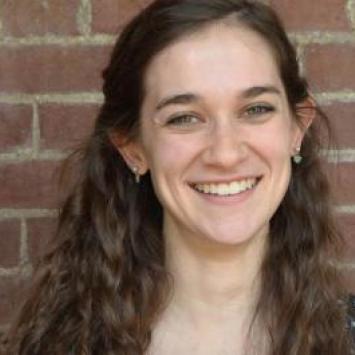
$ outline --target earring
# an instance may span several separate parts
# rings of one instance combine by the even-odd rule
[[[134,166],[132,169],[135,176],[135,181],[138,185],[140,182],[140,176],[138,167]]]
[[[303,158],[300,153],[301,148],[299,147],[297,147],[296,150],[296,154],[293,155],[292,158],[295,164],[300,164],[302,162]]]

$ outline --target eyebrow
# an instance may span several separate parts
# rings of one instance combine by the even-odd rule
[[[157,106],[156,109],[158,111],[165,107],[169,105],[178,104],[188,104],[194,102],[200,101],[201,97],[197,95],[190,93],[186,93],[182,94],[179,94],[167,97],[160,101]]]
[[[189,104],[203,100],[201,96],[191,93],[183,93],[171,96],[170,96],[161,100],[156,107],[156,111],[158,111],[169,105],[184,104]],[[248,99],[257,97],[263,94],[267,94],[268,93],[272,94],[281,95],[281,91],[277,87],[270,85],[260,86],[251,87],[245,90],[243,90],[239,96],[242,98],[248,98]]]
[[[254,98],[263,94],[273,94],[280,95],[282,94],[280,90],[277,87],[270,85],[266,86],[257,86],[249,88],[242,92],[240,96],[243,98]]]

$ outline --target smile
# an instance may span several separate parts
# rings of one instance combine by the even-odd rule
[[[251,189],[255,187],[261,178],[250,178],[246,179],[237,181],[233,181],[229,183],[205,183],[193,184],[192,187],[196,190],[201,193],[212,195],[227,196],[239,194],[243,192]]]

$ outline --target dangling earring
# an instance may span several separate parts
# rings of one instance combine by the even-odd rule
[[[301,148],[299,147],[297,147],[296,150],[296,154],[294,154],[292,158],[295,164],[300,164],[302,162],[303,158],[300,153]]]
[[[140,176],[139,172],[138,167],[134,166],[132,169],[135,176],[135,181],[138,185],[140,182]]]

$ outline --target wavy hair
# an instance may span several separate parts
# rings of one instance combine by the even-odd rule
[[[110,135],[116,132],[130,140],[139,134],[140,109],[144,95],[144,76],[146,68],[154,56],[175,41],[218,21],[226,21],[245,26],[262,36],[273,51],[289,104],[296,120],[300,121],[299,104],[309,98],[307,83],[300,75],[296,54],[279,19],[271,9],[261,3],[245,0],[157,0],[143,10],[124,28],[113,50],[109,65],[104,71],[104,100],[93,132],[87,143],[71,157],[67,166],[74,177],[67,197],[61,207],[57,231],[51,247],[38,266],[33,287],[7,339],[7,353],[21,355],[68,354],[143,355],[149,346],[154,323],[168,303],[173,281],[165,268],[162,228],[162,208],[157,199],[148,172],[139,184],[135,184],[131,172],[111,142]],[[323,173],[320,155],[321,144],[318,124],[328,126],[327,117],[316,106],[318,120],[306,133],[302,146],[303,163],[292,167],[292,177],[284,199],[270,222],[270,241],[261,271],[262,281],[261,292],[254,319],[262,322],[270,342],[268,355],[319,355],[350,354],[345,318],[346,304],[342,287],[335,266],[328,261],[336,255],[341,239],[333,222],[327,179]]]

